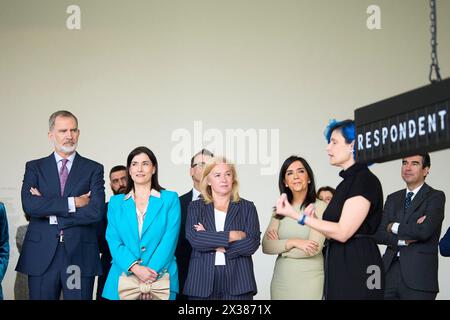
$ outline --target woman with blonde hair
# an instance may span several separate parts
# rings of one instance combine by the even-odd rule
[[[239,185],[235,166],[223,157],[213,157],[207,164],[204,170],[200,186],[203,199],[196,200],[189,205],[186,226],[186,236],[192,247],[192,251],[188,274],[183,293],[193,300],[251,300],[257,291],[253,267],[252,256],[259,246],[260,242],[260,229],[257,211],[253,203],[244,199],[239,196]]]

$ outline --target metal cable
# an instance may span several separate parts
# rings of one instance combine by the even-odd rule
[[[431,32],[431,62],[429,76],[429,80],[431,83],[441,81],[441,77],[437,53],[437,29],[436,4],[436,0],[430,0],[430,6],[431,10],[430,14],[431,26],[430,30]],[[433,70],[435,73],[435,78],[433,78]]]

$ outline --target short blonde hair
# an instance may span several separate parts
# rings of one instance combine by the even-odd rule
[[[232,174],[233,181],[232,184],[232,196],[231,198],[232,202],[237,202],[240,200],[239,191],[239,184],[236,169],[234,164],[228,161],[225,157],[221,156],[217,156],[211,158],[207,163],[203,171],[203,174],[200,183],[200,190],[204,200],[206,204],[213,203],[213,198],[211,186],[208,184],[207,179],[208,176],[215,166],[219,164],[226,164],[230,167]]]

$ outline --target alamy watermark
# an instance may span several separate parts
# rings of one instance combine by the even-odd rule
[[[241,164],[260,165],[260,175],[273,175],[277,173],[279,165],[279,129],[274,129],[238,128],[221,130],[216,128],[205,129],[203,121],[194,121],[193,130],[182,128],[175,129],[172,133],[171,140],[174,144],[171,151],[171,161],[175,164],[188,164],[193,154],[204,148],[210,150],[215,154],[222,155],[237,164]]]
[[[66,9],[66,13],[70,15],[66,19],[66,26],[68,30],[81,30],[81,9],[79,5],[71,4]],[[366,21],[366,25],[369,30],[381,30],[381,11],[380,6],[372,4],[367,7],[366,12],[369,16]]]
[[[77,5],[71,5],[67,7],[66,12],[67,14],[71,14],[67,17],[66,22],[66,26],[68,30],[80,30],[81,28],[81,8]]]
[[[75,265],[71,265],[67,267],[66,273],[69,275],[66,281],[66,285],[69,290],[80,290],[81,288],[81,270],[79,266]]]
[[[377,265],[371,265],[367,267],[366,273],[370,275],[367,280],[366,283],[368,289],[371,290],[377,289],[377,290],[381,289],[381,268]]]
[[[381,10],[379,6],[377,5],[371,5],[367,7],[366,13],[371,15],[366,19],[366,25],[369,30],[378,30],[382,29],[381,24]]]

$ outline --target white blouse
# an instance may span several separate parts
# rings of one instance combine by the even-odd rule
[[[136,212],[138,224],[139,238],[141,238],[142,230],[143,225],[144,221],[147,211],[143,212],[143,213],[139,211],[138,207],[136,205]],[[151,196],[160,198],[161,197],[160,192],[159,192],[154,189],[152,189],[151,192]],[[131,191],[125,196],[125,200],[127,200],[131,197],[135,202],[134,192],[132,191]],[[151,200],[149,197],[149,201]],[[147,204],[147,208],[148,210],[148,206]]]
[[[140,238],[141,238],[142,230],[143,225],[145,217],[147,212],[145,212],[141,213],[137,207],[136,205],[136,211],[138,223],[139,237]]]
[[[217,232],[222,231],[224,231],[224,227],[226,216],[226,212],[220,211],[221,210],[214,209],[215,217],[215,224],[216,230]],[[215,265],[226,265],[225,256],[225,254],[221,252],[216,251],[215,260]]]

